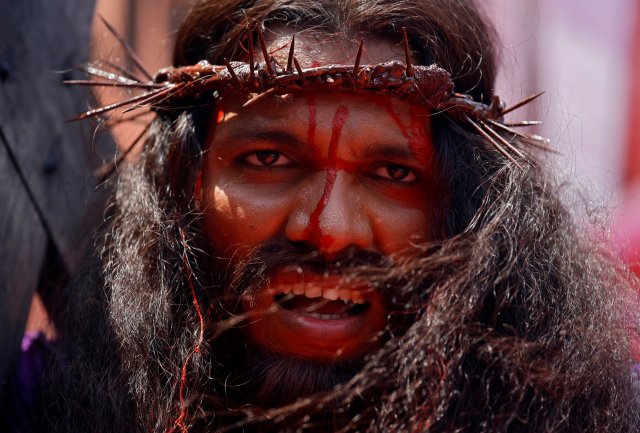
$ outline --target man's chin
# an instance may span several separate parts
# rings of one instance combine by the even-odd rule
[[[348,381],[363,365],[362,358],[339,362],[326,362],[280,355],[269,353],[254,344],[245,341],[242,345],[241,353],[236,352],[233,356],[229,358],[226,366],[230,374],[234,398],[239,405],[252,404],[265,409],[282,406],[292,403],[299,399],[331,392],[335,387]]]

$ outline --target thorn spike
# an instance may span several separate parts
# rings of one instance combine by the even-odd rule
[[[536,121],[523,121],[507,123],[504,123],[505,126],[512,127],[521,127],[534,126],[541,125],[544,123],[541,121]]]
[[[363,49],[364,37],[360,42],[356,57],[353,71],[353,75],[357,75],[359,68]]]
[[[522,167],[505,149],[486,132],[485,133],[484,129],[465,114],[463,116],[468,123],[472,125],[477,132],[483,137],[497,150],[504,156],[519,167],[522,168]]]
[[[118,33],[116,29],[103,17],[99,15],[100,18],[107,28],[112,35],[116,38],[128,55],[134,64],[145,76],[149,81],[153,81],[153,76],[143,67],[142,63],[131,47],[127,43]]]
[[[95,76],[106,79],[110,81],[123,83],[130,84],[135,84],[140,83],[123,76],[119,75],[115,73],[98,68],[90,64],[85,65],[80,69],[87,74]]]
[[[522,152],[510,143],[493,129],[488,125],[484,122],[481,121],[480,124],[485,130],[487,132],[493,137],[514,153],[520,158],[524,158],[526,156]]]
[[[259,42],[262,50],[264,59],[266,63],[267,70],[270,76],[275,76],[275,73],[271,64],[270,58],[262,29],[259,23],[256,27],[258,35]]]
[[[294,57],[293,60],[295,66],[299,76],[300,76],[300,79],[303,80],[305,79],[304,73],[297,58]]]
[[[506,114],[519,108],[531,102],[541,96],[546,92],[543,91],[531,96],[530,96],[515,104],[510,107],[509,107],[502,111],[502,115],[506,115]]]
[[[113,162],[105,164],[97,169],[94,174],[98,179],[98,184],[102,183],[116,170],[118,165],[123,162],[125,158],[129,155],[140,141],[146,134],[150,128],[152,122],[149,122],[143,129],[139,135],[134,139],[124,152],[117,156]]]
[[[113,87],[135,88],[144,89],[154,89],[166,86],[162,84],[150,83],[127,83],[106,81],[84,80],[65,80],[62,84],[73,85],[100,86]]]
[[[140,108],[146,105],[151,105],[157,102],[167,94],[171,93],[171,91],[176,92],[181,89],[187,85],[187,83],[178,83],[180,84],[163,89],[159,92],[155,94],[151,95],[147,98],[140,101],[123,111],[123,114],[125,114]]]
[[[254,59],[254,55],[253,36],[253,32],[251,27],[249,27],[248,32],[249,57],[250,75],[250,80],[253,80],[255,76],[254,73],[255,73],[254,68],[255,70]]]
[[[193,82],[189,83],[185,83],[183,82],[167,88],[162,91],[143,100],[128,108],[122,112],[123,114],[143,107],[146,105],[151,106],[156,103],[164,99],[169,98],[177,93],[181,90],[193,84]]]
[[[288,73],[292,73],[293,71],[293,61],[295,45],[295,34],[294,34],[291,41],[290,46],[287,65],[287,69],[286,69]]]
[[[91,117],[94,117],[105,112],[118,108],[122,106],[146,99],[168,90],[165,88],[161,88],[118,102],[94,109],[90,110],[79,115],[70,120],[80,120]]]
[[[105,63],[106,65],[111,67],[122,74],[125,77],[138,82],[142,83],[144,81],[131,72],[111,61],[106,61]]]
[[[536,136],[530,136],[526,134],[521,133],[502,124],[488,119],[489,122],[502,129],[517,136],[523,140],[528,144],[539,149],[556,154],[561,155],[562,153],[546,144],[551,142],[551,141],[542,137]]]
[[[509,126],[503,124],[490,119],[487,120],[493,125],[504,130],[520,137],[524,139],[536,141],[544,143],[550,143],[550,140],[544,138],[537,135],[533,135],[525,134],[509,127]]]
[[[237,87],[241,87],[241,83],[234,70],[227,58],[224,58],[223,60],[232,78],[233,82]]]
[[[253,98],[245,102],[241,107],[245,108],[275,93],[276,89],[277,88],[270,88],[270,89],[264,92],[259,94]]]
[[[403,42],[406,60],[406,75],[411,78],[414,74],[414,72],[413,67],[411,63],[410,52],[408,38],[406,31],[406,27],[402,27],[403,37]]]

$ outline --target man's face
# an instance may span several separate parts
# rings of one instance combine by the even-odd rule
[[[351,277],[339,268],[355,254],[394,258],[429,236],[435,187],[433,149],[428,110],[392,98],[343,92],[316,92],[311,90],[284,96],[271,96],[243,108],[247,98],[228,92],[217,105],[210,134],[199,201],[205,217],[206,230],[219,256],[233,268],[253,250],[269,242],[277,241],[310,247],[332,266],[322,269],[292,262],[268,270],[268,282],[243,297],[242,308],[250,317],[245,328],[249,339],[267,352],[282,356],[327,362],[359,357],[377,346],[386,326],[390,306],[367,279]],[[297,36],[296,54],[304,66],[352,62],[355,52],[353,44],[319,43],[316,38]],[[383,42],[367,42],[362,64],[403,59],[399,47]],[[272,42],[269,47],[281,64],[286,64],[286,50],[276,51],[291,39],[284,35]]]

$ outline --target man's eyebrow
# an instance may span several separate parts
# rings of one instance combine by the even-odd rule
[[[270,142],[285,145],[291,147],[301,147],[306,144],[295,135],[285,130],[276,129],[274,130],[257,130],[250,128],[240,128],[230,133],[228,138],[232,139],[231,142],[235,140],[239,142],[248,141],[259,141]]]

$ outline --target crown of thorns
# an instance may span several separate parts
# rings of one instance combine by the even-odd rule
[[[549,151],[554,151],[547,146],[548,140],[537,135],[520,132],[513,128],[541,124],[537,121],[505,122],[504,115],[529,103],[544,92],[529,97],[507,108],[498,96],[493,96],[490,104],[474,101],[470,95],[455,92],[453,79],[448,71],[434,64],[428,66],[412,65],[406,29],[402,28],[405,62],[393,61],[372,65],[360,65],[364,41],[360,43],[353,65],[338,64],[308,68],[302,67],[295,56],[295,34],[290,42],[287,65],[283,67],[270,55],[260,26],[250,26],[248,30],[248,63],[224,60],[225,65],[212,65],[205,60],[190,66],[164,68],[152,77],[142,65],[135,54],[109,23],[103,20],[108,28],[124,47],[135,65],[146,77],[147,82],[112,64],[120,74],[88,65],[84,71],[107,80],[69,80],[67,84],[125,87],[145,90],[142,94],[124,100],[87,111],[77,116],[75,120],[98,116],[120,107],[126,107],[125,112],[147,107],[155,111],[193,105],[191,101],[209,98],[215,100],[229,89],[252,96],[243,106],[247,106],[270,95],[280,95],[311,90],[336,90],[358,92],[395,97],[413,104],[425,105],[435,113],[440,113],[480,134],[486,141],[511,162],[522,167],[515,157],[524,159],[524,153],[507,139],[519,138],[521,142]],[[253,31],[257,32],[264,63],[255,62]],[[146,129],[129,148],[129,150],[146,134]]]

